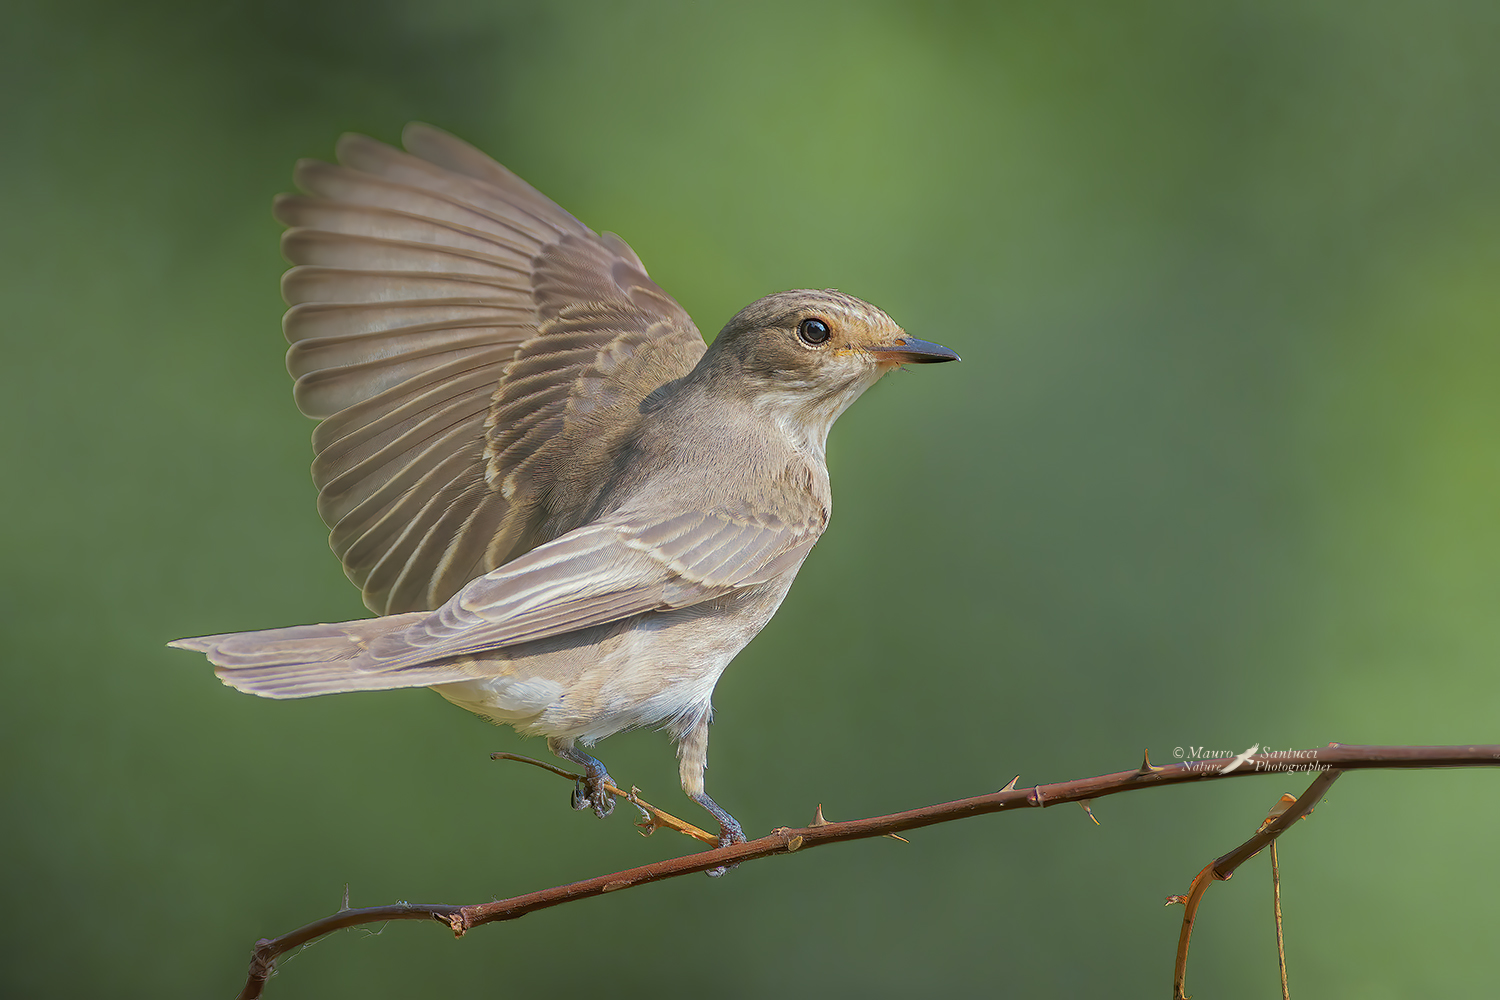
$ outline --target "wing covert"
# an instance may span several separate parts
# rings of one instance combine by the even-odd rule
[[[772,516],[752,518],[692,511],[658,522],[597,523],[572,531],[471,582],[443,608],[402,632],[379,639],[362,658],[364,669],[385,670],[541,639],[650,612],[683,608],[765,583],[796,570],[821,533],[821,524],[789,525]]]

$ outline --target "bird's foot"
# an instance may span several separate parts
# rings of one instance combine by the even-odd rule
[[[747,839],[738,823],[733,817],[726,814],[721,821],[718,847],[722,848],[738,843],[746,843]]]
[[[738,843],[746,843],[747,839],[737,823],[730,819],[731,827],[721,826],[718,844],[719,849]],[[706,874],[711,877],[720,877],[738,866],[737,862],[707,870]]]
[[[576,810],[592,809],[597,817],[604,818],[612,813],[615,803],[614,795],[607,790],[605,786],[615,784],[602,763],[575,746],[571,741],[548,739],[549,749],[560,757],[583,767],[585,774],[576,780],[571,801],[572,807]]]
[[[720,829],[717,848],[723,848],[734,844],[747,842],[741,826],[735,818],[705,794],[692,796],[719,821]],[[706,874],[711,877],[720,877],[737,866],[737,862],[707,870]]]
[[[605,784],[614,784],[609,774],[601,769],[596,772],[592,770],[575,785],[571,800],[572,807],[576,810],[592,809],[596,816],[602,819],[612,813],[615,805],[615,796],[606,789]]]

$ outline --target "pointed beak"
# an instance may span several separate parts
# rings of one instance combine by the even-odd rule
[[[887,346],[881,346],[867,349],[880,361],[897,364],[918,363],[934,363],[961,360],[955,352],[944,346],[916,339],[903,334]]]

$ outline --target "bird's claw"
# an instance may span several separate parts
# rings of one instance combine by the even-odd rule
[[[736,843],[744,843],[748,842],[739,824],[731,817],[725,822],[721,822],[720,832],[718,840],[718,847],[723,848]]]
[[[740,825],[730,816],[721,822],[717,848],[723,848],[738,843],[746,843],[747,840]],[[737,862],[705,871],[709,877],[720,877],[738,866]]]
[[[596,816],[602,819],[610,815],[615,807],[615,797],[605,789],[604,784],[610,781],[607,774],[598,777],[591,775],[581,779],[572,792],[571,805],[576,810],[592,809]]]

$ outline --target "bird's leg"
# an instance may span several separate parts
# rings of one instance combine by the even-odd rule
[[[616,798],[605,790],[604,783],[615,784],[600,761],[578,749],[573,740],[548,737],[548,748],[556,755],[584,768],[583,788],[575,787],[572,799],[572,808],[580,810],[591,808],[600,819],[608,816],[614,808]]]
[[[734,843],[745,843],[747,840],[740,825],[735,818],[720,806],[705,792],[699,792],[690,796],[713,815],[720,823],[719,848]]]
[[[720,824],[719,847],[746,842],[742,828],[733,816],[716,803],[705,791],[704,776],[707,766],[707,756],[709,717],[706,711],[679,741],[680,778],[685,793],[712,814]],[[727,872],[733,865],[708,871],[709,876],[718,876]]]

